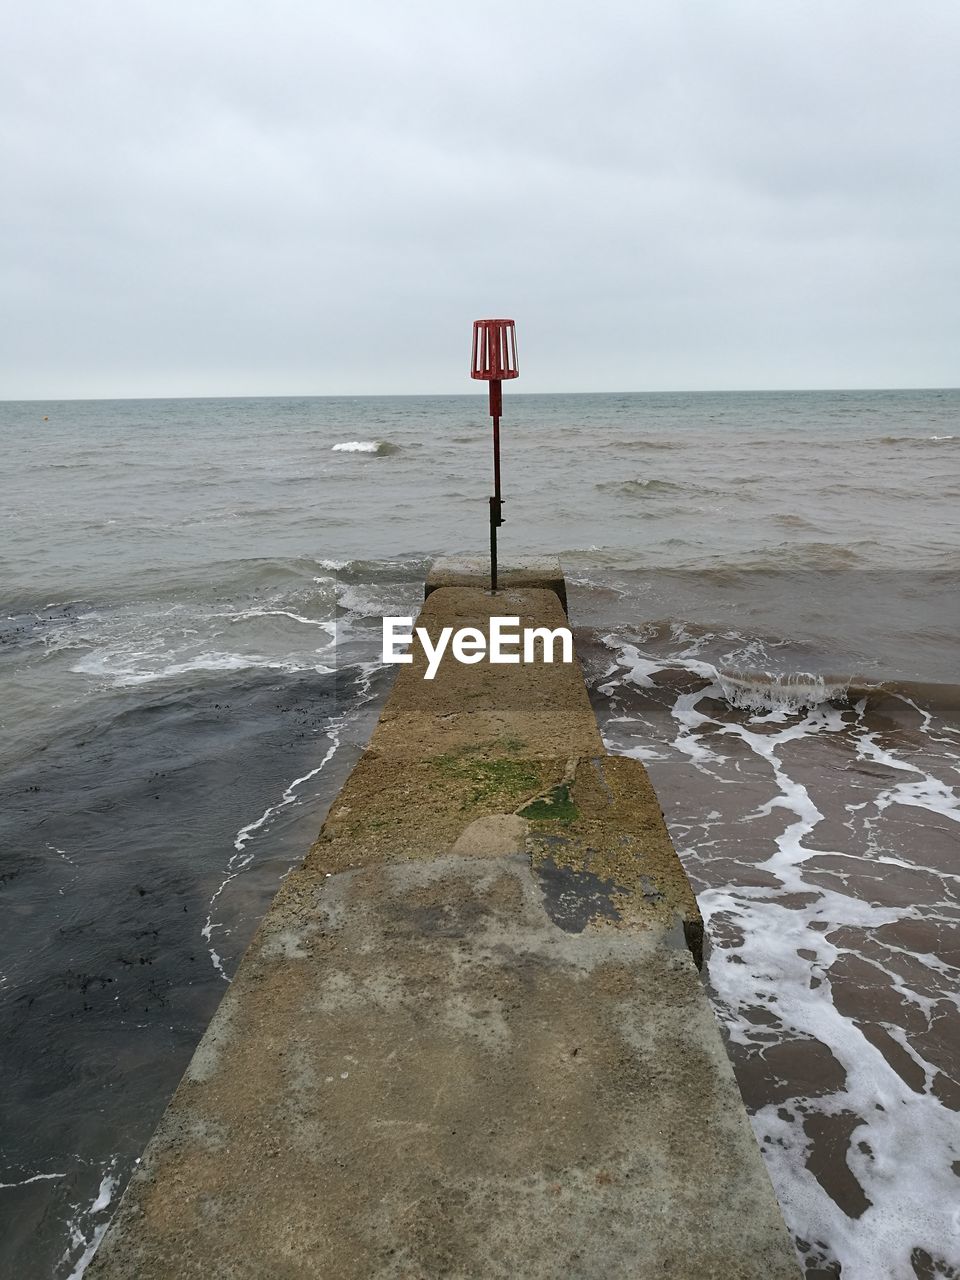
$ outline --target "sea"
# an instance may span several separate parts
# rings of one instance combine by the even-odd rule
[[[705,981],[765,1162],[809,1280],[924,1280],[960,1276],[960,390],[563,395],[504,392],[502,555],[558,554],[567,575],[575,641],[608,749],[645,762],[707,923]],[[483,391],[463,396],[2,402],[0,418],[0,1275],[17,1280],[77,1280],[91,1259],[124,1187],[280,881],[299,862],[370,734],[396,669],[381,664],[381,617],[417,612],[426,568],[438,554],[486,551],[492,439]]]

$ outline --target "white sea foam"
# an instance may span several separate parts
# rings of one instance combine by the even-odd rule
[[[59,1180],[67,1177],[66,1173],[43,1173],[31,1175],[19,1181],[5,1182],[0,1182],[0,1189],[16,1188],[47,1180]]]
[[[120,1179],[116,1171],[119,1157],[114,1156],[106,1167],[96,1196],[85,1209],[74,1205],[75,1215],[66,1225],[69,1242],[60,1260],[61,1267],[73,1261],[73,1267],[67,1280],[80,1280],[93,1258],[110,1223],[110,1215],[104,1216],[111,1207]]]
[[[215,613],[208,616],[215,618],[224,618],[231,622],[241,622],[258,618],[283,617],[300,624],[319,628],[327,632],[332,638],[336,637],[336,622],[326,619],[310,618],[289,609],[253,607],[226,613]]]
[[[347,441],[338,443],[332,446],[332,451],[337,452],[356,453],[375,454],[381,449],[381,442],[377,441]]]
[[[289,674],[309,670],[326,674],[334,669],[321,663],[278,659],[263,655],[222,652],[207,652],[179,661],[165,662],[156,660],[158,655],[103,649],[96,650],[82,658],[70,668],[72,672],[91,676],[109,681],[113,687],[135,686],[201,672],[235,672],[258,669],[272,670]]]
[[[648,746],[638,745],[623,752],[624,755],[644,762],[648,762],[664,760],[670,758],[666,754]]]
[[[376,619],[379,630],[379,619],[385,616],[403,616],[417,609],[422,598],[422,586],[401,580],[395,581],[369,581],[363,584],[340,583],[337,587],[337,606],[345,612],[338,620],[343,636],[348,637],[355,632],[366,633],[366,619]]]
[[[875,804],[879,812],[895,804],[915,807],[960,822],[960,801],[954,788],[939,780],[926,775],[917,781],[899,783],[876,796]]]
[[[784,762],[786,750],[804,738],[826,735],[856,758],[908,775],[844,807],[867,841],[869,861],[922,872],[943,882],[945,919],[955,920],[956,874],[923,864],[922,847],[913,861],[885,852],[880,825],[891,805],[911,805],[954,821],[960,818],[954,788],[886,745],[863,725],[866,702],[840,708],[823,699],[770,701],[773,710],[744,722],[715,712],[714,702],[740,705],[722,679],[686,649],[665,659],[645,655],[609,636],[624,682],[644,688],[657,685],[656,671],[700,673],[702,687],[676,694],[669,710],[678,730],[671,743],[653,740],[653,749],[669,748],[718,782],[736,782],[741,773],[718,770],[717,739],[738,740],[770,777],[770,797],[738,820],[746,823],[784,811],[784,828],[769,839],[766,858],[749,864],[773,877],[773,886],[735,883],[700,889],[698,896],[708,935],[724,939],[709,952],[709,978],[718,1013],[732,1041],[764,1053],[771,1040],[821,1042],[842,1070],[842,1086],[819,1096],[801,1096],[761,1107],[751,1118],[788,1224],[809,1246],[808,1265],[839,1263],[851,1280],[898,1280],[914,1274],[911,1254],[923,1249],[949,1270],[960,1265],[960,1215],[952,1166],[960,1157],[960,1120],[932,1091],[938,1072],[902,1027],[884,1022],[884,1029],[922,1073],[923,1087],[912,1087],[834,1000],[830,970],[848,956],[877,970],[877,976],[928,1025],[944,1016],[943,1003],[958,1007],[957,970],[939,957],[905,952],[876,931],[901,921],[922,921],[932,908],[871,901],[847,891],[849,876],[835,870],[833,887],[805,874],[807,863],[848,861],[853,875],[864,855],[826,848],[814,835],[825,816],[806,782]],[[868,1203],[859,1217],[847,1216],[807,1165],[812,1143],[803,1122],[814,1114],[858,1117],[845,1158]],[[673,806],[666,808],[675,840],[687,866],[709,876],[709,859],[725,835],[720,810],[705,807],[680,821]],[[651,751],[651,722],[634,722],[635,741],[620,707],[619,683],[606,672],[601,686],[619,712],[608,724],[616,738],[614,748],[642,758]],[[931,977],[931,991],[918,989],[917,966]],[[856,953],[856,937],[872,938],[870,951]],[[940,746],[946,740],[931,733],[928,740]],[[674,783],[680,797],[689,789]]]
[[[202,672],[233,672],[261,668],[287,673],[303,671],[329,672],[326,656],[336,643],[336,622],[333,616],[333,600],[313,583],[268,599],[258,599],[228,607],[204,601],[139,602],[120,610],[89,610],[43,634],[49,653],[63,652],[71,657],[70,672],[96,678],[116,687],[136,686]]]

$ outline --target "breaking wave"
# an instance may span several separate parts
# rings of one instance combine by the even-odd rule
[[[356,453],[378,456],[389,456],[399,452],[399,446],[383,441],[345,441],[333,445],[331,452]]]
[[[727,704],[734,708],[759,712],[783,712],[791,714],[829,702],[848,700],[850,681],[818,674],[801,672],[784,675],[765,673],[749,673],[725,671],[717,670],[717,680]]]

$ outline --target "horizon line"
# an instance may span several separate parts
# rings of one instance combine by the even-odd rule
[[[401,399],[467,399],[485,394],[482,386],[469,391],[455,392],[357,392],[323,393],[307,392],[243,394],[152,395],[20,397],[0,397],[0,404],[106,403],[147,401],[242,400]],[[904,386],[781,387],[708,388],[692,389],[579,391],[523,391],[511,389],[509,398],[541,396],[617,396],[807,394],[854,394],[868,392],[904,392],[959,391],[960,386]]]

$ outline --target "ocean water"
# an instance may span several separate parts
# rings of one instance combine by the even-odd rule
[[[709,940],[704,977],[765,1159],[808,1276],[869,1280],[960,1276],[960,665],[957,658],[960,570],[960,391],[528,396],[506,389],[503,428],[505,515],[500,554],[550,552],[564,560],[577,646],[609,749],[645,760],[705,916]],[[491,449],[484,396],[0,403],[0,1019],[0,1275],[30,1280],[81,1276],[136,1162],[282,876],[300,860],[372,728],[393,674],[379,664],[380,616],[417,610],[425,568],[435,554],[485,549]]]

